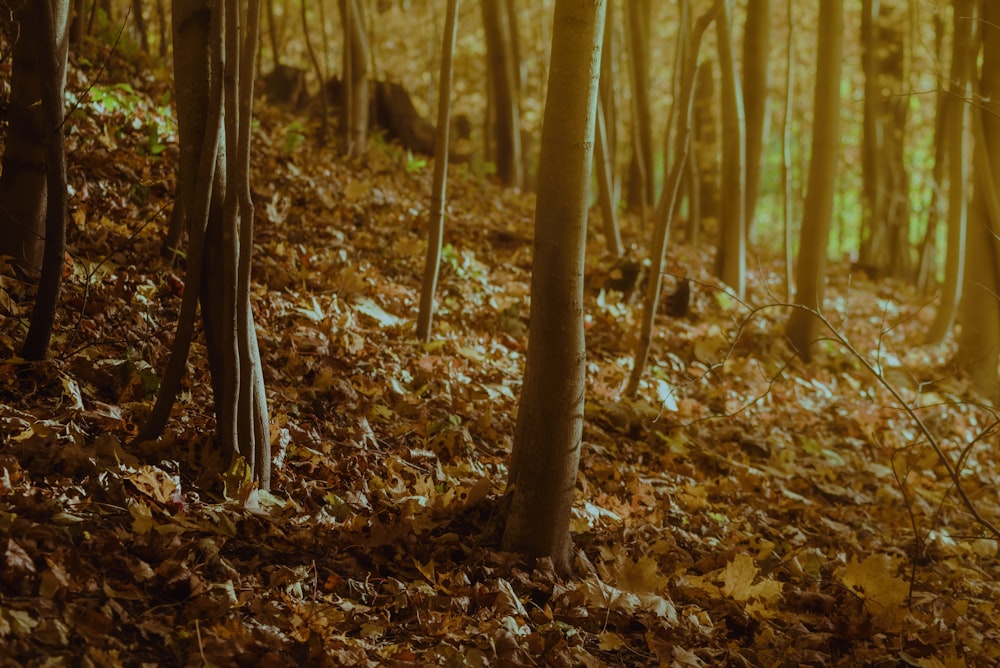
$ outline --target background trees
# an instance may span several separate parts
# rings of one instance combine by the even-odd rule
[[[257,7],[189,0],[173,4],[172,41],[158,37],[170,20],[141,3],[105,0],[82,8],[61,99],[56,14],[43,11],[42,88],[27,107],[44,109],[45,275],[39,290],[12,257],[0,263],[0,638],[11,661],[210,663],[490,665],[773,664],[995,664],[996,546],[1000,468],[992,454],[997,384],[995,78],[994,14],[966,4],[884,2],[875,18],[906,25],[884,39],[868,33],[879,76],[865,69],[859,2],[789,3],[769,23],[790,57],[772,60],[763,121],[788,120],[782,143],[763,141],[756,222],[730,235],[732,212],[752,205],[741,184],[739,100],[753,107],[751,55],[763,3],[690,0],[630,5],[577,0],[502,4],[509,20],[522,140],[544,128],[539,193],[504,186],[490,148],[486,31],[482,11],[440,13],[440,3],[405,0],[270,3],[271,52],[255,58]],[[630,75],[628,11],[644,12],[652,163],[635,212],[620,202],[642,121]],[[367,139],[352,131],[352,112],[324,126],[317,95],[349,80],[360,58],[373,90]],[[907,286],[918,244],[945,271],[922,282],[963,300],[956,330],[942,301],[943,341],[924,346],[934,303]],[[708,195],[700,217],[697,176],[685,170],[696,134],[703,177],[721,157],[727,186]],[[421,276],[438,277],[436,325],[413,337]],[[41,362],[22,359],[24,333],[53,324],[51,352]],[[157,253],[171,205],[186,230],[167,259]],[[865,146],[865,84],[871,128],[901,130],[880,154]],[[887,218],[870,217],[863,178],[881,178]],[[799,305],[781,304],[785,267],[797,263]],[[889,263],[863,264],[860,250],[878,232]],[[740,273],[724,285],[712,268],[720,246]],[[124,8],[144,12],[147,47],[131,35]],[[251,104],[254,61],[268,71],[262,106]],[[933,194],[950,215],[948,229],[923,216]],[[3,96],[12,60],[0,57],[0,125],[8,122]],[[355,55],[343,26],[367,38],[366,56]],[[933,98],[939,76],[961,114]],[[599,192],[607,227],[587,226]],[[23,33],[2,32],[0,55]],[[155,55],[168,40],[174,68]],[[962,261],[962,229],[974,243]]]
[[[926,60],[916,45],[919,16],[911,5],[867,2],[844,14],[858,29],[856,42],[846,41],[843,74],[831,62],[836,49],[819,49],[823,58],[785,65],[818,74],[812,122],[792,118],[790,136],[813,142],[806,200],[799,205],[793,185],[802,172],[788,156],[787,188],[778,188],[773,168],[776,156],[762,139],[775,110],[768,107],[769,39],[776,26],[794,43],[792,19],[774,22],[768,2],[724,3],[716,35],[717,54],[695,70],[689,28],[699,4],[686,1],[672,9],[643,2],[625,5],[604,28],[606,42],[622,41],[628,48],[604,52],[601,112],[594,117],[599,168],[593,188],[600,201],[607,247],[614,257],[628,250],[658,266],[668,238],[643,239],[644,211],[623,236],[617,220],[623,172],[629,172],[629,197],[644,207],[659,192],[658,222],[685,215],[688,239],[697,242],[703,220],[709,224],[707,242],[716,244],[719,276],[740,296],[745,295],[747,257],[778,251],[774,239],[783,238],[787,257],[795,257],[790,226],[777,236],[772,215],[749,235],[749,224],[758,201],[790,211],[802,206],[802,240],[798,249],[797,304],[822,312],[825,263],[834,250],[829,236],[836,231],[839,251],[857,252],[860,266],[871,272],[914,279],[915,239],[923,237],[926,253],[943,252],[943,300],[929,340],[946,338],[964,285],[985,285],[984,258],[965,260],[967,99],[982,94],[967,87],[976,76],[988,86],[991,59],[975,72],[979,33],[968,27],[976,6],[964,1],[936,9],[940,19],[950,11],[952,33],[936,32],[937,44],[950,43],[951,94],[934,110],[903,94]],[[223,67],[222,105],[228,109],[217,153],[246,154],[252,73],[232,57],[212,69],[205,25],[189,36],[187,13],[207,16],[204,4],[178,3],[172,20],[181,150],[181,191],[174,220],[181,221],[187,207],[208,206],[207,241],[200,249],[194,223],[188,259],[205,266],[188,280],[200,290],[212,366],[222,378],[215,386],[221,424],[227,425],[229,449],[248,452],[245,440],[268,441],[263,384],[248,301],[249,261],[240,249],[252,244],[245,222],[253,217],[244,160],[205,162],[212,149],[209,83]],[[289,34],[291,6],[272,2],[267,4],[271,73],[294,78],[296,101],[302,97],[305,74],[284,63],[312,60],[319,75],[336,70],[327,34],[340,36],[340,130],[347,153],[365,153],[369,116],[411,151],[428,148],[434,127],[420,115],[434,95],[421,101],[419,89],[435,90],[429,70],[410,58],[407,86],[379,80],[369,96],[367,78],[382,76],[379,65],[390,40],[356,0],[340,0],[337,14],[328,16],[322,4],[297,6],[307,27],[319,23],[320,48],[311,50],[305,36]],[[494,160],[501,182],[517,186],[531,158],[521,157],[521,139],[537,131],[549,45],[544,21],[548,7],[518,8],[514,3],[482,1],[478,19],[463,19],[469,39],[456,41],[457,52],[477,44],[489,58],[479,61],[480,71],[458,66],[456,106],[469,105],[492,123],[476,137],[466,117],[460,137],[480,147],[462,156],[480,170],[484,159]],[[52,267],[59,263],[59,192],[52,193],[51,231],[43,230],[44,167],[59,162],[55,153],[48,159],[38,100],[45,97],[35,74],[55,74],[55,87],[63,86],[68,15],[57,11],[51,51],[33,35],[12,41],[15,59],[5,170],[0,179],[7,233],[1,242],[23,273],[38,272],[44,236]],[[700,72],[694,83],[694,147],[686,177],[678,181],[664,168],[687,153],[681,78],[664,74],[670,59],[678,72]],[[962,328],[962,358],[985,393],[993,386],[991,362],[977,368],[994,335],[978,326]],[[46,323],[53,320],[58,271],[42,286],[24,354],[38,358],[44,353]],[[909,213],[926,192],[927,178],[935,179],[933,201],[948,200],[947,236],[938,241],[933,217],[918,231]],[[163,46],[167,17],[133,4],[141,50]],[[969,127],[976,139],[976,184],[989,183],[989,122],[974,118]],[[863,104],[846,114],[845,131],[838,137],[837,92],[845,81],[864,82]],[[77,17],[78,37],[110,29],[120,8],[109,2],[87,17]],[[805,310],[794,311],[787,329],[795,349],[806,352],[817,335]],[[912,163],[916,144],[937,132],[938,167]],[[248,52],[256,40],[229,35],[228,53]],[[963,307],[963,324],[987,307],[969,296]],[[654,159],[654,127],[663,127],[664,164]],[[157,433],[170,405],[157,408],[144,436]],[[38,6],[19,8],[11,27],[32,21]],[[991,201],[980,184],[977,199],[988,223]],[[413,9],[384,3],[375,7],[379,16]],[[821,14],[804,16],[823,24],[833,10],[824,2]],[[680,210],[674,186],[687,190],[687,210]],[[185,356],[180,354],[167,378],[179,378]],[[526,41],[519,24],[543,26]],[[199,170],[213,179],[200,179],[203,201],[192,177]],[[469,95],[468,79],[479,75],[475,95]],[[440,18],[432,12],[421,17],[433,27]],[[623,87],[607,83],[624,70]],[[710,74],[716,66],[720,75],[716,91]],[[224,249],[225,262],[214,261],[217,248]],[[796,88],[794,72],[786,95],[790,98]],[[674,17],[654,36],[662,17]],[[335,15],[342,30],[331,30]]]

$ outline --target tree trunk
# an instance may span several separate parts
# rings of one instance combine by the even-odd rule
[[[739,80],[736,75],[735,55],[732,46],[732,0],[727,0],[716,22],[721,76],[722,135],[722,159],[721,190],[727,194],[720,201],[720,234],[717,270],[719,276],[741,299],[745,293],[746,235],[746,152],[745,137],[746,121],[743,106],[743,99]]]
[[[944,100],[939,111],[943,114],[942,133],[948,168],[948,206],[945,278],[941,291],[941,301],[926,339],[928,343],[941,341],[951,330],[961,298],[966,258],[966,244],[968,216],[968,143],[966,138],[968,129],[969,105],[964,101],[971,96],[970,84],[976,45],[976,0],[954,0],[953,45],[949,94]]]
[[[159,33],[158,46],[158,54],[161,59],[166,59],[168,50],[167,27],[168,27],[167,16],[164,0],[156,0]]]
[[[862,68],[865,77],[863,109],[862,162],[862,238],[859,250],[859,263],[864,266],[875,267],[884,262],[887,242],[884,238],[885,228],[881,223],[886,209],[884,162],[879,157],[884,147],[882,120],[883,97],[880,84],[881,75],[879,67],[881,60],[878,56],[877,30],[880,2],[876,0],[862,0],[861,36]]]
[[[237,12],[230,11],[225,29],[220,5],[204,0],[175,0],[173,4],[175,79],[180,146],[179,184],[181,211],[187,216],[189,245],[185,296],[171,357],[152,413],[136,439],[154,439],[164,428],[184,371],[194,324],[196,295],[200,300],[221,445],[233,455],[242,456],[262,489],[270,487],[270,449],[268,417],[261,364],[249,299],[249,281],[253,212],[249,189],[249,156],[252,97],[260,8],[258,1],[250,4],[246,32],[239,31]],[[223,134],[222,117],[227,118]]]
[[[344,114],[342,122],[346,133],[346,154],[351,155],[358,155],[364,152],[367,138],[370,90],[369,92],[368,67],[369,51],[362,5],[356,0],[341,0],[338,4],[344,28],[344,89],[347,93],[341,108]]]
[[[521,187],[524,181],[521,138],[518,84],[518,72],[519,64],[515,62],[511,31],[511,21],[513,17],[508,16],[506,4],[500,0],[481,0],[483,22],[486,36],[491,100],[495,116],[492,130],[495,138],[497,173],[503,184],[514,187]]]
[[[863,183],[862,197],[863,208],[862,240],[859,252],[859,264],[878,274],[907,277],[911,274],[912,262],[909,235],[910,212],[908,171],[904,157],[905,132],[909,101],[907,93],[903,21],[893,4],[876,0],[864,0],[862,4],[862,63],[865,76],[864,125],[862,149]]]
[[[608,133],[603,110],[599,108],[596,117],[595,137],[596,163],[598,187],[598,200],[601,213],[606,244],[608,252],[616,257],[620,257],[624,252],[617,214],[612,173],[612,165],[608,147]]]
[[[131,0],[132,15],[134,23],[135,31],[138,36],[141,48],[145,53],[149,53],[148,31],[143,11],[143,4],[142,0]]]
[[[606,0],[556,0],[550,75],[543,124],[538,196],[536,206],[529,345],[506,494],[509,503],[503,539],[503,548],[537,557],[550,556],[559,572],[570,570],[572,546],[569,529],[583,430],[586,356],[583,323],[583,276],[587,216],[603,26]]]
[[[7,128],[2,172],[0,176],[0,255],[12,256],[15,267],[32,281],[37,280],[41,269],[45,232],[47,188],[46,145],[54,131],[46,123],[46,109],[37,102],[43,97],[42,59],[47,57],[47,37],[44,30],[44,18],[40,0],[22,4],[13,15],[16,22],[33,29],[23,29],[13,47],[13,62]],[[67,4],[59,0],[50,0],[56,21],[58,50],[56,55],[58,93],[61,101],[65,85],[65,67],[67,50],[66,29]]]
[[[993,3],[983,3],[982,38],[983,50],[979,89],[974,97],[981,105],[972,112],[976,143],[974,150],[975,189],[968,222],[968,243],[963,297],[960,312],[961,331],[959,339],[958,359],[970,377],[976,390],[995,404],[1000,404],[1000,378],[997,371],[1000,358],[1000,280],[998,276],[1000,257],[1000,202],[997,195],[1000,178],[1000,104],[992,100],[1000,99],[1000,34],[993,28],[1000,20],[1000,7]]]
[[[753,224],[760,186],[762,151],[766,126],[766,106],[768,94],[768,69],[769,65],[771,0],[749,0],[744,34],[743,51],[743,96],[746,118],[746,193],[745,216],[748,233]]]
[[[782,155],[781,174],[783,228],[784,236],[783,240],[785,265],[785,293],[786,301],[790,301],[794,292],[793,269],[792,191],[790,175],[792,166],[791,153],[791,128],[794,109],[794,61],[793,0],[786,0],[786,16],[788,29],[785,52],[786,76],[784,94],[784,109],[781,132],[781,151]]]
[[[38,12],[35,39],[31,40],[39,50],[37,54],[38,73],[40,77],[42,120],[41,140],[43,145],[45,172],[44,232],[45,236],[41,275],[30,324],[21,353],[25,359],[34,360],[43,359],[48,348],[55,319],[62,276],[67,212],[66,156],[62,128],[64,101],[66,54],[66,43],[69,9],[68,2],[54,2],[40,0],[34,4]]]
[[[916,290],[923,295],[929,294],[937,288],[937,231],[941,216],[941,209],[947,200],[942,190],[945,186],[945,168],[947,163],[946,118],[950,108],[946,103],[951,91],[947,89],[939,89],[936,94],[934,137],[934,163],[931,174],[930,189],[930,199],[927,209],[927,220],[924,232],[924,237],[920,245],[915,282]],[[943,59],[939,52],[937,58],[940,63]]]
[[[654,201],[654,171],[650,83],[650,59],[649,54],[651,10],[651,0],[628,0],[626,14],[628,24],[628,34],[630,77],[632,88],[633,134],[632,132],[633,148],[628,181],[627,203],[630,208],[639,208],[652,205]]]
[[[448,0],[442,49],[441,69],[439,81],[437,129],[435,141],[435,160],[431,199],[427,256],[423,279],[417,329],[417,337],[425,342],[430,340],[431,325],[434,309],[434,297],[436,290],[444,230],[446,206],[446,196],[450,118],[450,110],[454,57],[457,35],[459,0]]]
[[[691,146],[693,93],[697,76],[697,58],[704,32],[721,11],[724,0],[716,0],[708,12],[700,16],[695,24],[683,38],[690,41],[692,57],[687,59],[688,63],[681,72],[679,94],[675,100],[676,133],[678,140],[678,151],[674,158],[674,162],[664,182],[657,209],[651,254],[650,276],[647,283],[639,335],[634,358],[633,366],[625,392],[626,396],[632,397],[636,395],[644,368],[647,362],[652,341],[653,322],[659,305],[663,273],[663,267],[672,221]],[[671,128],[668,127],[666,135],[669,139]],[[681,68],[681,60],[677,59],[677,65]]]
[[[601,80],[599,88],[599,102],[604,116],[606,147],[606,161],[609,165],[612,189],[612,200],[617,210],[620,198],[620,175],[618,169],[618,113],[615,84],[617,77],[617,46],[615,35],[613,17],[613,0],[609,0],[606,13],[601,66]]]
[[[713,63],[709,60],[700,65],[696,82],[694,106],[694,148],[691,162],[694,167],[696,182],[698,215],[691,218],[688,230],[688,240],[693,246],[699,243],[702,223],[707,220],[718,221],[719,216],[720,190],[719,182],[720,178],[718,125],[719,126],[717,107],[714,101],[714,86]]]
[[[624,249],[621,238],[621,229],[617,214],[618,198],[615,163],[616,140],[614,91],[613,34],[611,14],[611,4],[609,1],[605,21],[599,90],[599,107],[596,119],[595,138],[596,136],[595,154],[598,183],[598,202],[601,213],[608,252],[617,257],[623,255]]]
[[[800,241],[800,247],[796,277],[796,304],[807,309],[822,311],[829,236],[836,183],[840,136],[839,124],[843,42],[843,0],[820,0],[818,28],[817,60],[812,147]],[[786,333],[793,347],[807,362],[811,357],[811,347],[817,335],[820,321],[809,311],[800,308],[793,311],[789,320]]]
[[[265,8],[268,34],[272,60],[273,64],[273,69],[277,69],[281,62],[281,49],[278,36],[278,32],[274,9],[274,0],[265,0],[264,4]]]

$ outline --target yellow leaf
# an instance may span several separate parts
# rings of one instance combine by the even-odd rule
[[[895,576],[897,567],[892,557],[887,554],[874,554],[859,563],[854,556],[845,569],[842,579],[843,584],[862,598],[866,609],[876,623],[891,631],[902,629],[905,609],[903,605],[910,589],[904,580]]]
[[[759,571],[752,558],[746,554],[739,554],[727,565],[722,575],[723,585],[721,589],[723,594],[732,598],[737,601],[747,601],[751,595],[753,580]]]
[[[655,593],[664,590],[669,582],[669,578],[662,576],[658,572],[658,564],[655,560],[647,556],[642,556],[636,562],[628,561],[619,568],[617,580],[620,588],[637,593]]]
[[[153,518],[151,511],[147,505],[141,501],[137,501],[129,507],[129,512],[133,519],[133,529],[134,533],[143,534],[147,533],[157,524]]]

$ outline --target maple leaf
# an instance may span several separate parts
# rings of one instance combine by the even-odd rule
[[[658,561],[648,556],[643,556],[635,561],[627,561],[618,569],[617,580],[619,586],[623,589],[637,593],[656,593],[664,590],[669,582],[669,578],[660,575],[658,571]]]
[[[129,512],[133,519],[132,530],[138,534],[143,534],[147,533],[156,526],[157,522],[153,519],[151,510],[146,504],[140,501],[135,501],[129,508]]]
[[[723,584],[721,592],[739,602],[745,602],[751,599],[758,598],[768,602],[775,602],[783,590],[783,584],[774,580],[766,579],[756,584],[752,584],[759,571],[752,557],[746,554],[739,554],[727,565],[722,575]]]
[[[901,629],[904,621],[905,609],[904,604],[910,588],[904,579],[895,576],[898,566],[889,554],[874,554],[859,563],[854,556],[844,570],[842,577],[843,584],[863,599],[866,611],[871,615],[875,623],[890,631],[897,631]]]

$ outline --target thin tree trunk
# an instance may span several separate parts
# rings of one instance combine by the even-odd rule
[[[746,236],[746,186],[745,117],[739,79],[736,75],[735,62],[731,36],[732,0],[728,0],[716,22],[721,73],[722,140],[722,167],[721,188],[726,194],[721,200],[718,275],[741,299],[745,293]]]
[[[138,35],[141,49],[145,53],[149,54],[149,46],[147,26],[143,13],[143,5],[142,0],[131,0],[131,4],[133,19],[135,26],[135,30]]]
[[[319,90],[320,110],[320,125],[319,142],[321,146],[325,145],[328,135],[328,103],[331,102],[327,98],[326,74],[316,53],[310,37],[309,23],[306,8],[306,0],[300,0],[300,14],[303,34],[306,47],[309,58],[320,84]],[[349,92],[350,79],[348,73],[350,51],[346,42],[350,39],[348,30],[345,24],[344,32],[345,36],[345,66],[343,74],[344,79],[342,89],[345,93],[339,102],[346,111],[351,103],[351,96]],[[349,109],[345,114],[349,117]]]
[[[514,61],[510,22],[506,7],[500,0],[481,0],[483,18],[489,62],[491,93],[495,115],[496,161],[497,173],[503,183],[513,187],[522,187],[524,180],[521,139],[519,102],[516,70],[518,66]]]
[[[768,77],[770,42],[770,22],[771,0],[749,0],[743,41],[743,95],[746,118],[746,193],[745,216],[748,233],[753,224],[760,186],[762,151],[766,126],[766,111],[768,92]]]
[[[369,97],[368,62],[369,47],[365,27],[364,15],[357,0],[340,0],[339,5],[345,32],[344,63],[344,86],[346,102],[342,107],[347,144],[347,155],[359,155],[365,152],[368,130]]]
[[[630,207],[652,206],[655,198],[655,177],[653,156],[649,53],[651,8],[651,0],[628,0],[625,13],[628,24],[629,61],[633,103],[633,149],[628,188],[628,203]]]
[[[270,486],[271,451],[269,417],[263,378],[263,369],[250,300],[250,285],[254,235],[254,207],[250,190],[250,155],[253,106],[253,89],[259,41],[260,0],[249,0],[247,26],[241,52],[239,102],[239,124],[235,160],[235,175],[228,187],[237,192],[238,200],[239,230],[236,293],[236,324],[238,355],[238,367],[237,422],[236,435],[241,454],[246,458],[260,489],[268,490]]]
[[[446,194],[449,147],[450,113],[451,96],[459,7],[459,0],[448,0],[442,48],[441,68],[439,80],[437,130],[435,142],[435,166],[432,187],[427,256],[424,270],[417,330],[418,339],[426,342],[430,340],[431,325],[434,309],[434,298],[438,278],[446,212]]]
[[[37,59],[40,80],[42,116],[42,140],[44,147],[45,177],[45,239],[40,279],[29,327],[21,352],[22,357],[29,360],[41,360],[47,352],[55,319],[62,276],[67,214],[67,196],[66,157],[63,135],[64,92],[66,53],[66,35],[70,3],[61,1],[37,0],[37,15],[40,20],[36,25],[38,33],[31,41],[38,48]],[[20,38],[27,39],[23,32]]]
[[[720,13],[724,0],[716,0],[709,11],[699,17],[690,36],[692,57],[684,74],[680,95],[677,99],[677,135],[679,139],[680,150],[665,181],[658,205],[651,256],[650,274],[646,290],[639,336],[633,366],[625,393],[629,397],[635,397],[648,358],[652,340],[653,323],[658,307],[662,285],[663,267],[672,220],[679,194],[691,143],[694,90],[698,72],[697,58],[704,32]],[[671,134],[668,127],[667,138]]]
[[[862,67],[865,79],[863,109],[862,164],[862,198],[863,212],[859,263],[863,266],[874,268],[883,262],[886,251],[887,242],[884,238],[885,228],[882,222],[885,216],[886,205],[884,163],[880,158],[884,145],[883,113],[882,109],[883,99],[880,82],[881,76],[877,37],[880,0],[862,0],[861,38],[862,58]]]
[[[945,265],[945,280],[941,290],[941,301],[926,339],[928,343],[941,341],[950,331],[955,319],[962,294],[966,261],[966,241],[968,222],[968,148],[967,135],[969,107],[965,100],[970,98],[970,86],[976,40],[976,3],[972,0],[954,0],[954,22],[950,93],[943,103],[941,111],[945,114],[943,133],[948,165],[948,232]]]
[[[596,115],[596,165],[598,181],[598,199],[601,212],[605,238],[609,253],[616,257],[620,257],[624,252],[615,204],[612,168],[608,147],[607,130],[603,110],[600,106]]]
[[[218,256],[222,290],[221,312],[205,314],[220,324],[221,346],[221,396],[216,397],[216,410],[218,417],[217,432],[224,451],[231,454],[240,453],[240,444],[237,437],[237,400],[240,370],[236,328],[237,272],[240,250],[238,246],[239,212],[239,199],[237,175],[238,131],[240,121],[238,100],[240,84],[239,77],[239,5],[235,2],[225,2],[225,56],[223,78],[224,109],[225,179],[226,184],[221,225],[221,245]]]
[[[198,87],[207,81],[208,91],[203,106],[200,102],[177,104],[181,150],[179,189],[183,210],[188,218],[189,238],[184,292],[176,331],[167,367],[162,377],[154,406],[136,437],[135,442],[155,439],[162,433],[176,399],[185,371],[196,320],[198,302],[204,293],[202,287],[207,230],[212,213],[219,151],[222,138],[223,90],[222,79],[222,20],[221,3],[215,3],[211,14],[199,0],[173,1],[173,19],[175,72],[186,73],[174,79],[177,98],[191,96],[192,102],[200,98]],[[210,50],[208,62],[199,57],[198,45],[207,44]]]
[[[713,63],[709,59],[699,67],[699,74],[695,90],[694,127],[694,147],[692,164],[697,166],[698,216],[690,221],[688,232],[688,242],[696,246],[700,241],[701,224],[703,220],[719,220],[720,184],[719,146],[717,106],[714,102],[714,86]]]
[[[814,113],[812,148],[803,218],[797,273],[796,305],[817,311],[822,311],[826,274],[827,254],[839,155],[840,131],[839,125],[843,43],[843,0],[820,0],[818,30],[816,85],[813,105]],[[789,320],[786,333],[793,347],[807,362],[811,357],[811,348],[818,334],[819,322],[815,316],[803,309],[794,309]]]
[[[1000,375],[997,370],[1000,359],[1000,308],[997,297],[1000,292],[1000,247],[1000,200],[996,192],[1000,184],[1000,105],[990,101],[1000,98],[1000,38],[988,26],[996,25],[1000,18],[994,5],[988,3],[983,6],[983,22],[987,28],[982,31],[983,55],[979,86],[974,91],[974,99],[983,101],[971,116],[975,139],[974,158],[975,186],[973,200],[969,212],[966,272],[960,312],[961,332],[959,337],[958,358],[977,391],[996,405],[1000,403]]]
[[[599,88],[599,102],[604,119],[606,144],[605,151],[606,161],[609,166],[611,181],[611,199],[616,211],[620,201],[620,178],[618,170],[618,115],[615,92],[617,47],[615,37],[613,14],[614,0],[608,0],[605,22],[604,42],[602,50],[601,73],[601,80]]]
[[[158,48],[158,53],[160,58],[165,60],[168,52],[167,23],[167,15],[164,0],[156,0],[159,33]]]
[[[32,282],[38,279],[42,266],[46,232],[47,170],[46,149],[55,132],[46,116],[46,107],[37,103],[46,93],[43,85],[46,78],[43,68],[49,66],[44,61],[49,58],[40,0],[36,0],[18,8],[12,18],[23,26],[36,26],[30,30],[24,29],[13,46],[13,59],[8,110],[9,121],[4,143],[3,166],[0,177],[0,254],[12,257],[15,268]],[[59,36],[58,51],[50,55],[57,60],[57,81],[60,92],[60,126],[62,122],[62,93],[65,83],[65,66],[67,47],[64,27]],[[54,7],[57,17],[68,11],[68,6],[58,1]]]
[[[273,69],[277,69],[281,62],[281,52],[278,38],[276,21],[274,13],[274,0],[265,0],[266,13],[268,33],[273,65]]]
[[[791,129],[794,107],[794,59],[793,0],[786,0],[786,15],[788,28],[785,57],[786,63],[786,76],[784,96],[785,103],[782,124],[782,136],[781,149],[782,153],[781,182],[783,202],[784,255],[785,263],[785,297],[788,302],[794,293],[793,264],[792,196],[791,181],[790,177],[792,164],[791,153]]]
[[[531,322],[524,385],[521,394],[506,497],[508,505],[502,544],[505,549],[538,557],[549,556],[558,572],[570,571],[572,547],[569,529],[582,438],[586,356],[583,325],[583,268],[586,240],[586,225],[603,27],[606,0],[556,0],[551,67],[544,116],[535,219],[534,265],[531,288]]]

